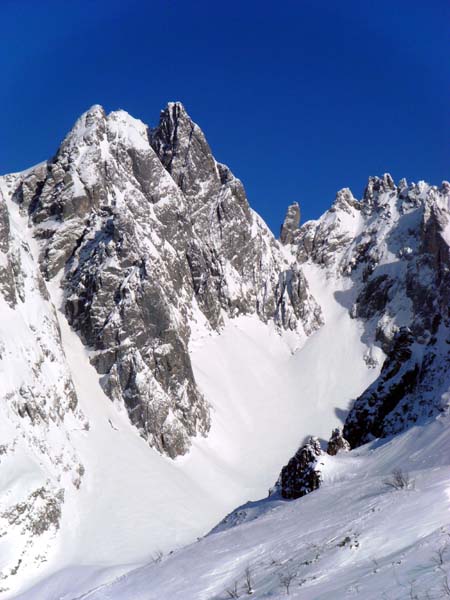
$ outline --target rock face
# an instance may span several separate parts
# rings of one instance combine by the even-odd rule
[[[389,175],[370,178],[363,199],[357,202],[347,188],[339,192],[331,209],[318,221],[306,223],[295,237],[294,251],[300,263],[310,261],[322,266],[330,284],[345,280],[347,292],[336,292],[336,299],[349,310],[351,316],[364,324],[363,340],[370,346],[378,346],[384,351],[385,359],[380,376],[353,404],[344,427],[344,437],[355,447],[377,437],[398,433],[411,425],[433,417],[447,409],[450,383],[448,345],[450,341],[449,293],[450,275],[450,213],[449,209],[450,185],[444,182],[440,188],[423,183],[409,185],[403,179],[397,187]],[[371,366],[372,356],[367,356],[367,365]]]
[[[48,561],[64,519],[70,518],[90,469],[79,459],[90,455],[85,442],[90,426],[81,409],[63,347],[56,309],[50,300],[48,285],[62,288],[62,307],[71,326],[77,331],[110,399],[125,410],[141,436],[153,447],[173,458],[188,451],[193,436],[209,432],[210,410],[195,382],[188,349],[193,337],[220,330],[227,319],[248,314],[304,339],[322,325],[321,309],[311,295],[300,265],[286,259],[281,247],[261,219],[249,207],[242,185],[225,166],[216,162],[201,130],[193,123],[180,103],[173,103],[162,112],[159,125],[153,130],[121,110],[108,115],[97,105],[81,116],[52,159],[22,173],[0,177],[0,434],[0,464],[4,473],[21,472],[20,487],[0,495],[0,593],[10,590],[21,575]]]
[[[286,261],[276,240],[261,219],[250,209],[242,185],[225,166],[216,162],[200,128],[193,123],[180,103],[172,103],[162,112],[159,125],[151,131],[142,123],[121,110],[108,115],[96,105],[80,118],[52,160],[22,176],[12,196],[30,219],[40,243],[41,270],[49,280],[61,273],[66,316],[91,352],[91,360],[102,377],[102,387],[113,401],[125,405],[132,422],[152,446],[172,457],[187,452],[193,435],[206,434],[210,426],[209,408],[196,385],[188,352],[193,329],[220,330],[226,317],[254,314],[265,322],[273,319],[279,328],[292,330],[305,337],[315,331],[322,323],[321,310],[309,291],[300,266]]]
[[[282,497],[289,500],[296,499],[301,497],[313,491],[319,487],[322,479],[320,469],[320,458],[323,453],[318,438],[311,437],[308,443],[302,446],[290,460],[287,465],[283,467],[277,487],[278,487]]]

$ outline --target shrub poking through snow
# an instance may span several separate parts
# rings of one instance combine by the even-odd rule
[[[251,596],[254,592],[254,590],[252,580],[252,571],[250,565],[246,567],[244,575],[245,579],[245,587],[246,593]]]
[[[232,587],[226,589],[226,593],[229,598],[235,599],[241,597],[239,596],[238,587],[238,583],[239,582],[235,581]]]
[[[279,574],[279,580],[281,585],[285,588],[286,594],[287,595],[291,594],[290,593],[290,588],[293,582],[296,578],[298,573],[288,570]]]
[[[395,490],[409,490],[414,489],[415,485],[414,481],[410,478],[409,474],[404,472],[399,468],[393,470],[391,477],[383,481],[384,485],[385,485]]]

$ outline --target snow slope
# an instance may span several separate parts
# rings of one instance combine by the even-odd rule
[[[290,597],[305,600],[356,598],[367,600],[419,598],[446,598],[446,576],[450,568],[450,417],[446,415],[425,426],[416,427],[390,440],[379,440],[351,452],[324,458],[324,484],[320,489],[297,501],[285,502],[275,499],[261,503],[258,518],[209,536],[165,558],[159,563],[152,563],[81,597],[85,600],[208,600],[229,598],[228,590],[237,589],[239,596],[246,598],[244,569],[250,567],[254,598],[280,598],[286,595],[285,580],[291,575]],[[400,468],[411,477],[410,489],[394,490],[385,484],[395,468]]]
[[[204,333],[196,339],[191,351],[196,378],[202,391],[213,407],[212,429],[208,438],[196,438],[190,453],[173,461],[150,448],[136,433],[123,409],[110,402],[98,384],[98,375],[88,361],[88,353],[62,314],[58,314],[63,344],[81,408],[91,426],[71,433],[78,455],[86,468],[83,484],[78,491],[67,496],[62,516],[57,556],[26,587],[30,590],[22,595],[5,597],[33,598],[71,598],[127,570],[145,563],[158,551],[167,552],[189,543],[204,534],[238,504],[264,496],[277,477],[280,469],[305,436],[314,432],[326,437],[339,420],[335,409],[345,410],[351,399],[367,386],[376,375],[376,370],[368,369],[363,359],[365,348],[359,340],[359,324],[351,319],[330,297],[325,304],[330,322],[293,353],[294,337],[283,337],[272,328],[251,317],[228,320],[221,334]],[[324,371],[324,360],[329,361],[341,375],[351,362],[353,377],[341,377],[338,386],[336,377]],[[61,305],[60,289],[55,281],[49,288],[55,305]],[[315,285],[325,285],[317,275]]]
[[[198,444],[211,456],[218,456],[216,465],[227,461],[234,480],[242,475],[242,485],[248,485],[248,499],[257,499],[274,483],[286,458],[292,455],[307,436],[315,435],[328,440],[332,429],[341,424],[351,401],[378,376],[382,353],[378,348],[368,348],[361,340],[363,329],[334,298],[334,290],[344,286],[347,282],[329,282],[321,269],[314,265],[303,265],[313,296],[319,298],[326,324],[297,349],[298,339],[286,334],[282,337],[272,329],[251,318],[230,319],[221,335],[203,338],[192,347],[192,356],[196,379],[202,391],[213,406],[213,423],[210,435]],[[369,368],[363,358],[369,352],[380,357],[377,368]],[[264,463],[264,470],[252,466]],[[191,457],[185,459],[189,469]]]

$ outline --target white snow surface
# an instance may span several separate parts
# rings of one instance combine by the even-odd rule
[[[448,414],[425,426],[413,428],[390,440],[379,440],[353,451],[323,458],[324,483],[320,489],[296,501],[284,502],[277,499],[261,502],[248,521],[206,537],[194,544],[119,578],[80,597],[84,600],[216,600],[230,598],[228,591],[236,589],[240,597],[247,597],[244,573],[249,566],[254,599],[286,597],[285,577],[292,574],[289,597],[301,600],[322,600],[356,598],[363,600],[445,598],[450,561],[450,426]],[[399,468],[411,479],[408,488],[396,490],[386,484],[392,480],[392,471]]]
[[[58,317],[67,364],[74,383],[82,413],[91,426],[88,431],[80,425],[68,424],[71,448],[85,469],[80,489],[66,489],[61,524],[48,561],[25,580],[17,577],[15,588],[3,594],[4,598],[70,599],[130,569],[147,563],[156,551],[168,552],[188,544],[209,530],[237,505],[263,497],[276,480],[281,468],[307,436],[313,434],[328,439],[332,428],[339,424],[352,399],[364,390],[378,374],[378,369],[369,369],[363,359],[367,349],[362,343],[360,326],[326,290],[331,289],[318,267],[306,266],[312,293],[320,300],[327,324],[305,341],[292,334],[280,334],[273,326],[264,324],[254,316],[228,320],[221,334],[213,334],[199,324],[191,350],[195,375],[201,389],[212,406],[212,429],[207,438],[196,438],[189,454],[173,461],[150,448],[131,425],[123,409],[113,404],[102,392],[98,375],[89,362],[88,353],[59,310]],[[59,308],[61,303],[58,281],[54,280],[48,287],[53,304]],[[23,220],[21,233],[36,254],[38,250]],[[17,223],[21,219],[11,205]]]

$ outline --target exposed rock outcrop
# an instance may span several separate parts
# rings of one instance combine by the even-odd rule
[[[132,422],[151,445],[172,457],[186,452],[194,435],[207,433],[210,425],[209,408],[196,385],[188,350],[193,325],[212,330],[221,329],[225,317],[254,314],[264,321],[274,320],[278,327],[296,331],[300,336],[309,335],[322,324],[321,312],[298,265],[286,261],[276,240],[261,219],[250,209],[241,182],[223,165],[216,162],[200,128],[190,119],[181,103],[170,103],[162,113],[158,127],[150,132],[145,125],[121,110],[108,115],[96,105],[80,118],[52,160],[21,177],[13,195],[23,211],[27,211],[40,241],[42,271],[49,280],[62,270],[66,316],[91,351],[91,360],[101,375],[103,388],[113,401],[125,404]]]
[[[287,465],[283,467],[277,486],[283,498],[290,500],[299,498],[313,491],[319,487],[322,479],[320,468],[320,458],[323,453],[318,438],[311,437],[309,441],[305,445],[301,446],[294,456],[290,460]]]
[[[335,428],[333,431],[327,446],[327,454],[331,456],[335,456],[339,452],[344,451],[348,451],[352,448],[349,443],[343,436],[342,432],[340,428]]]

